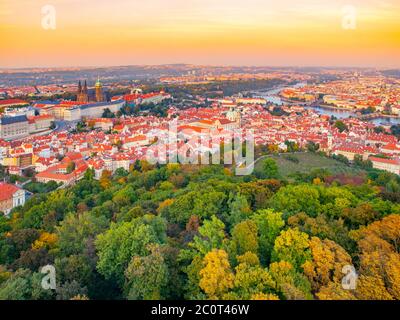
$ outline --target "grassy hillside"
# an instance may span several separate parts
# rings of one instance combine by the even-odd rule
[[[336,160],[321,156],[317,154],[311,153],[298,153],[296,154],[289,154],[273,155],[271,156],[276,162],[279,168],[279,172],[282,177],[287,177],[297,172],[308,173],[315,169],[325,169],[329,170],[332,174],[348,173],[352,173],[363,172],[361,169],[348,166],[347,165]],[[263,161],[257,161],[256,168],[262,166]],[[289,157],[298,159],[298,162],[292,161],[287,158]]]

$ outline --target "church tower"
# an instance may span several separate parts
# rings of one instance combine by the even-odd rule
[[[229,111],[228,111],[226,115],[227,119],[231,121],[236,122],[237,126],[240,127],[241,125],[241,113],[233,108],[231,107]]]
[[[104,97],[103,92],[102,85],[99,78],[98,79],[95,85],[95,94],[96,102],[100,102],[104,101]]]
[[[83,89],[82,86],[81,81],[79,81],[78,86],[77,98],[77,102],[84,103],[88,103],[88,92],[86,80],[85,81]]]

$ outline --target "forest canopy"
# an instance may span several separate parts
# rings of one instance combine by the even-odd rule
[[[353,179],[351,175],[336,175],[323,170],[300,175],[289,181],[278,176],[272,159],[268,159],[262,167],[265,173],[244,177],[234,176],[230,169],[222,166],[195,166],[171,164],[162,166],[152,166],[144,162],[138,162],[128,171],[120,170],[113,175],[105,174],[97,182],[89,172],[76,185],[46,193],[39,193],[28,200],[24,206],[15,208],[8,219],[0,214],[0,299],[246,299],[267,300],[292,299],[400,299],[400,189],[398,176],[373,170]],[[43,290],[40,285],[41,277],[40,268],[48,264],[55,265],[57,290]],[[345,290],[342,286],[344,266],[354,266],[358,276],[356,290]]]

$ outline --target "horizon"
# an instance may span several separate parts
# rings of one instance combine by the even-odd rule
[[[0,71],[17,70],[51,69],[96,69],[117,68],[140,67],[182,66],[189,66],[207,68],[262,68],[285,69],[299,69],[304,68],[327,69],[333,69],[337,70],[342,69],[352,69],[371,70],[371,69],[379,71],[392,70],[398,70],[400,67],[386,67],[366,66],[344,65],[291,65],[263,65],[239,64],[233,65],[213,64],[198,64],[192,63],[178,62],[176,63],[168,63],[146,64],[127,64],[121,65],[117,64],[103,65],[72,65],[38,66],[40,65],[29,67],[4,67],[0,66]]]
[[[137,65],[137,60],[143,65],[183,64],[230,66],[276,66],[323,67],[380,68],[387,69],[400,68],[400,3],[395,0],[354,0],[350,3],[346,0],[331,1],[301,0],[284,0],[278,3],[267,0],[250,0],[244,4],[237,0],[202,1],[194,0],[171,0],[167,4],[160,0],[152,0],[142,3],[135,0],[96,1],[58,0],[17,1],[3,0],[0,6],[0,31],[4,38],[0,45],[0,68],[66,68],[72,66],[90,67],[97,64],[106,67],[118,65]]]

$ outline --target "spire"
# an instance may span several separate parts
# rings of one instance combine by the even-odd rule
[[[102,86],[100,80],[100,78],[99,75],[97,81],[95,85],[97,87],[101,87]]]
[[[83,92],[86,93],[88,92],[87,83],[87,82],[85,79]]]
[[[81,82],[79,79],[78,86],[78,94],[82,92],[82,87]]]

